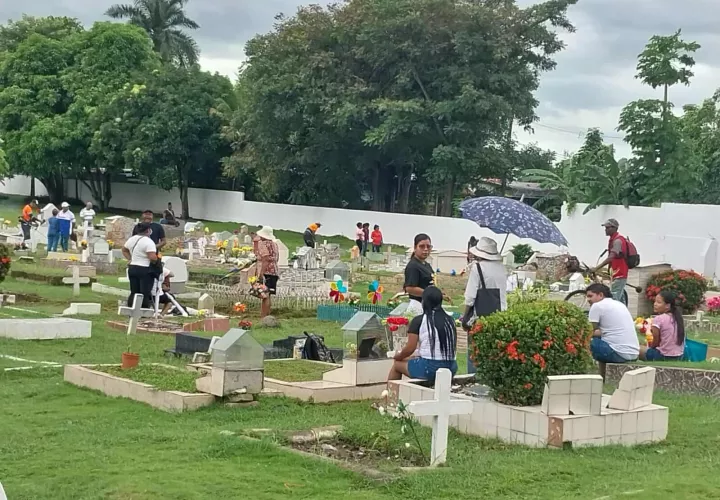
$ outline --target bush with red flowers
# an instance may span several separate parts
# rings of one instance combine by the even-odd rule
[[[677,304],[681,306],[684,312],[689,313],[695,312],[704,302],[704,295],[708,288],[707,280],[701,275],[693,271],[679,270],[670,270],[652,276],[647,285],[645,294],[649,300],[654,301],[657,295],[664,290],[668,290],[674,293],[677,298]]]
[[[11,265],[12,257],[14,251],[14,247],[10,245],[4,244],[0,244],[0,282],[4,281],[9,273]]]
[[[592,328],[584,311],[571,303],[558,301],[539,301],[520,305],[509,310],[480,318],[471,331],[471,357],[477,368],[477,378],[490,387],[493,397],[501,403],[518,406],[536,405],[541,403],[547,375],[585,374],[591,365],[591,359],[588,347],[592,334]]]
[[[397,331],[401,326],[405,326],[409,325],[409,319],[405,317],[387,317],[386,322],[390,331],[393,332]]]

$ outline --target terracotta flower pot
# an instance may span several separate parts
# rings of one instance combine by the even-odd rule
[[[121,369],[128,369],[133,368],[138,366],[140,355],[135,353],[123,352],[122,357]]]

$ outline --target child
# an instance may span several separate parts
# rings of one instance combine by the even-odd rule
[[[48,219],[47,248],[47,252],[56,252],[60,236],[59,231],[59,223],[56,215],[60,212],[56,209],[53,209],[52,216]]]
[[[383,237],[379,225],[375,225],[373,231],[371,235],[371,239],[373,247],[372,250],[375,253],[380,253],[383,242]]]
[[[646,347],[642,347],[640,353],[640,359],[646,361],[677,361],[683,358],[685,343],[685,331],[682,310],[676,305],[677,298],[675,294],[667,290],[663,290],[656,297],[654,304],[654,312],[658,315],[653,318],[651,330],[652,334],[652,342]]]

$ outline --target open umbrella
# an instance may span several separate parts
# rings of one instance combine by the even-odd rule
[[[540,243],[552,243],[559,246],[565,246],[569,243],[552,221],[536,209],[522,202],[510,198],[489,196],[465,200],[461,203],[459,208],[464,218],[474,221],[480,226],[487,228],[499,234],[512,234],[520,238],[532,239]]]

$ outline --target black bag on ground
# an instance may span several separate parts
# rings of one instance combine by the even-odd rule
[[[306,359],[315,361],[319,361],[331,363],[335,363],[334,357],[330,351],[327,348],[322,340],[317,336],[313,334],[308,334],[307,332],[303,332],[306,337],[306,340],[302,352],[302,359]]]

